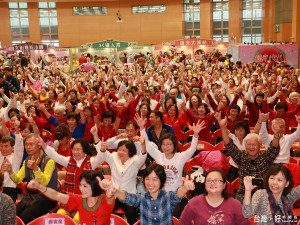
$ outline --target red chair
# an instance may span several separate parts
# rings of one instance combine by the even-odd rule
[[[49,220],[53,220],[52,223],[53,224],[60,224],[56,222],[59,220],[63,220],[65,222],[62,224],[67,225],[77,225],[77,223],[70,217],[66,215],[54,213],[50,214],[47,214],[36,219],[29,223],[27,224],[30,225],[38,225],[45,224],[46,219]]]
[[[186,141],[188,141],[186,140],[190,137],[188,136],[192,136],[194,134],[193,130],[190,130],[186,132],[183,134],[183,140]]]
[[[300,157],[290,157],[290,163],[294,163],[300,166]]]
[[[298,140],[292,144],[291,149],[292,147],[293,151],[300,150],[300,139]]]
[[[17,216],[16,215],[17,225],[25,225],[25,224],[22,220],[22,219]]]
[[[185,151],[190,148],[191,144],[191,143],[192,142],[188,143],[184,145],[183,144],[182,151]]]
[[[198,141],[197,147],[198,148],[196,149],[201,151],[202,150],[211,151],[215,150],[215,146],[207,142],[203,141]]]
[[[191,172],[192,167],[197,165],[196,160],[195,162],[194,158],[193,158],[189,160],[185,163],[184,167],[187,175],[188,173],[189,175],[190,170]]]
[[[226,181],[226,185],[227,193],[230,194],[230,191],[231,185],[229,181]]]
[[[256,223],[254,220],[255,215],[253,216],[250,218],[249,217],[249,221],[250,221],[252,225],[257,225],[257,221]]]
[[[182,152],[183,148],[183,146],[180,142],[176,143],[178,144],[178,148],[179,152]]]
[[[52,133],[47,130],[45,130],[43,129],[41,133],[41,136],[44,141],[47,140],[53,140],[53,136]]]
[[[218,137],[222,137],[222,133],[221,129],[216,130],[213,134],[213,140],[215,140],[216,141]]]
[[[27,190],[26,189],[27,183],[28,182],[24,181],[20,183],[15,187],[21,189],[23,195],[27,195]]]
[[[174,225],[178,225],[179,224],[179,220],[175,217],[173,217],[173,221]],[[139,225],[140,224],[140,220],[139,220],[133,225]]]
[[[224,151],[228,150],[225,148],[224,142],[223,141],[221,142],[216,145],[215,144],[215,149],[214,150]]]
[[[111,215],[110,220],[110,224],[119,225],[129,225],[122,217],[112,214]]]
[[[231,183],[230,188],[230,193],[229,194],[234,197],[234,191],[237,189],[239,189],[240,183],[240,178],[237,178]]]

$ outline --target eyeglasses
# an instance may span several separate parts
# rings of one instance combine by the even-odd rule
[[[205,182],[211,184],[213,183],[218,184],[225,182],[222,180],[217,179],[213,180],[209,179],[210,180],[206,180]]]

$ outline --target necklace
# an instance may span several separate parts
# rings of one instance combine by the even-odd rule
[[[103,195],[103,193],[99,198],[97,204],[95,205],[91,208],[87,205],[87,200],[85,197],[83,200],[83,205],[86,210],[90,212],[92,212],[96,210],[99,206],[101,202]]]

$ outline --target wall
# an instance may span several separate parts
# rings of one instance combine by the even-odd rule
[[[126,41],[137,41],[138,43],[149,44],[155,44],[181,38],[183,33],[182,26],[182,7],[181,0],[168,0],[164,1],[166,5],[166,13],[146,14],[131,14],[131,5],[141,5],[140,1],[105,2],[103,5],[99,2],[69,3],[65,3],[57,2],[58,25],[59,23],[58,31],[61,46],[75,46],[87,43],[88,42],[95,42],[110,39]],[[107,15],[89,16],[73,16],[72,8],[77,6],[107,6]],[[152,1],[148,0],[142,3],[143,5],[152,4],[160,4],[163,2],[156,0]],[[116,14],[120,9],[120,13],[123,23],[116,23],[117,18]]]
[[[2,46],[6,46],[11,45],[11,32],[9,14],[8,3],[6,2],[0,2],[0,9],[1,21],[0,38],[1,44]]]

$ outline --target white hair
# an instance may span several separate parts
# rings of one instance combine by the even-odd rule
[[[117,102],[117,104],[121,103],[119,104],[124,104],[125,105],[126,104],[126,100],[124,99],[119,99]]]
[[[289,98],[294,97],[292,96],[300,95],[296,92],[292,92],[291,94],[290,92]]]
[[[249,139],[256,138],[259,143],[260,146],[262,144],[262,140],[260,136],[258,134],[254,133],[249,133],[245,138],[245,145]]]
[[[65,111],[65,107],[63,106],[56,106],[55,108],[54,106],[54,111],[58,111],[62,113],[66,112]]]

